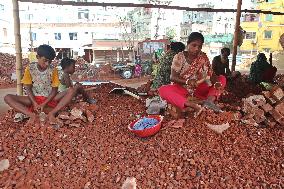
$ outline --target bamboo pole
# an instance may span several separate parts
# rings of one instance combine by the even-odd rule
[[[237,9],[236,18],[235,29],[234,36],[233,47],[232,64],[231,70],[234,71],[235,71],[236,62],[237,50],[238,45],[238,41],[240,26],[241,9],[242,4],[242,0],[238,0]]]
[[[14,27],[15,44],[16,58],[16,68],[17,86],[17,94],[19,95],[23,95],[23,88],[21,83],[22,73],[22,56],[21,41],[20,28],[19,9],[19,5],[18,0],[12,0],[13,6]]]

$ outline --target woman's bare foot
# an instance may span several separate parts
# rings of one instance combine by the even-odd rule
[[[194,103],[189,103],[185,104],[187,105],[186,111],[192,111],[193,108],[194,112],[194,118],[195,118],[200,115],[200,114],[203,110],[202,106],[198,104]]]
[[[193,106],[194,111],[195,109],[194,118],[195,118],[199,116],[203,110],[202,106],[197,104]]]

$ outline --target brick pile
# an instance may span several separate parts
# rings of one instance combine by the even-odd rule
[[[242,109],[245,114],[243,121],[244,123],[251,124],[256,126],[260,124],[264,124],[268,126],[273,126],[277,124],[284,125],[284,93],[282,89],[278,86],[274,86],[270,91],[264,91],[259,95],[254,95],[243,99],[243,109]]]
[[[0,79],[3,80],[7,81],[11,81],[11,77],[12,73],[16,71],[16,57],[13,55],[6,53],[0,53]],[[26,66],[29,62],[30,61],[26,58],[24,59],[23,60],[23,67],[27,67]]]

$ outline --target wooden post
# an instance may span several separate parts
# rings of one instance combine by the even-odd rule
[[[232,65],[231,70],[234,71],[235,71],[236,62],[237,50],[238,44],[239,38],[238,40],[239,34],[240,22],[241,12],[242,0],[238,0],[237,10],[236,17],[235,30],[234,35],[233,48],[232,61]]]
[[[93,57],[92,62],[95,63],[95,50],[93,48]]]
[[[23,95],[23,88],[21,83],[22,73],[22,58],[21,39],[20,28],[19,9],[19,5],[18,0],[12,0],[13,6],[14,27],[15,44],[16,58],[16,68],[17,86],[17,94],[19,95]]]

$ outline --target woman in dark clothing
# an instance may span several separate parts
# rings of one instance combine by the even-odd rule
[[[250,70],[249,79],[250,81],[256,84],[263,82],[269,82],[267,83],[273,82],[273,78],[275,77],[277,70],[278,69],[267,62],[267,59],[264,53],[259,53],[256,61],[252,63]]]

